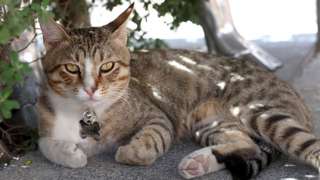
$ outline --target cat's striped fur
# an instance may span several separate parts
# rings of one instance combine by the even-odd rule
[[[46,76],[43,84],[42,95],[39,99],[38,108],[41,119],[39,124],[40,136],[39,146],[43,154],[53,162],[70,167],[81,167],[86,165],[88,156],[107,149],[110,145],[121,144],[116,153],[117,162],[135,165],[150,165],[159,157],[169,150],[172,143],[180,138],[192,137],[200,144],[205,147],[185,157],[179,165],[179,172],[186,178],[197,177],[226,167],[232,172],[234,179],[248,179],[256,175],[275,158],[279,151],[310,164],[316,168],[320,168],[320,142],[312,133],[310,112],[299,95],[286,83],[280,80],[274,75],[250,60],[221,57],[198,52],[173,50],[156,50],[132,53],[130,58],[126,45],[126,36],[124,23],[132,10],[132,5],[113,22],[101,28],[93,28],[77,29],[66,32],[52,21],[41,25],[47,50],[43,65]],[[79,121],[82,114],[87,108],[93,109],[97,114],[101,128],[99,140],[89,137],[81,139]]]

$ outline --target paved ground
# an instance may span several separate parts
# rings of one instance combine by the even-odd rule
[[[71,180],[140,180],[177,180],[182,179],[177,172],[176,167],[182,157],[198,148],[190,143],[183,143],[175,146],[167,155],[160,159],[152,167],[134,167],[117,164],[111,154],[98,156],[90,160],[86,168],[78,169],[68,169],[52,164],[42,157],[39,152],[33,152],[22,158],[21,160],[15,161],[8,167],[0,173],[0,180],[62,180],[66,179]],[[288,180],[317,179],[317,172],[310,168],[284,158],[274,163],[267,169],[260,174],[261,175],[255,179],[268,180]],[[210,180],[214,179],[221,180],[231,180],[231,177],[227,171],[222,171],[215,174],[205,176],[197,179],[202,180]],[[33,163],[25,168],[24,163],[31,159]]]
[[[75,170],[61,167],[50,163],[38,152],[34,152],[30,153],[18,160],[14,160],[10,165],[0,172],[0,180],[62,180],[66,179],[75,180],[81,180],[88,179],[95,180],[110,179],[123,180],[140,179],[161,180],[182,179],[177,172],[177,165],[182,157],[198,148],[194,144],[187,142],[175,145],[168,154],[161,158],[151,167],[134,167],[117,164],[114,159],[112,153],[100,155],[89,160],[87,167]],[[317,69],[320,69],[320,62],[314,62],[308,66],[303,74],[293,80],[293,75],[296,74],[299,64],[310,48],[310,43],[299,43],[295,44],[289,43],[276,43],[278,44],[262,43],[261,45],[276,56],[289,65],[282,69],[277,73],[280,77],[287,80],[291,80],[307,100],[307,103],[311,106],[317,120],[315,121],[317,132],[320,135],[320,108],[316,108],[320,103],[320,81],[320,70],[318,73]],[[300,164],[295,161],[282,157],[259,175],[256,179],[267,180],[289,180],[318,179],[318,172],[310,167]],[[201,180],[214,179],[224,180],[232,179],[227,171],[222,171],[212,174],[197,179]]]

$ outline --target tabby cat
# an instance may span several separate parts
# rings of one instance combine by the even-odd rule
[[[150,165],[166,152],[176,140],[186,137],[192,137],[204,147],[185,157],[178,166],[179,172],[184,178],[193,178],[225,168],[229,169],[235,179],[249,179],[255,176],[277,156],[278,152],[282,152],[310,164],[316,168],[320,168],[320,142],[311,131],[310,112],[299,95],[287,84],[259,65],[246,59],[235,59],[191,51],[163,50],[143,51],[130,54],[127,45],[126,21],[133,9],[133,4],[112,22],[105,26],[66,30],[52,20],[40,23],[47,52],[42,62],[45,75],[38,107],[40,117],[39,128],[40,137],[39,146],[44,156],[54,163],[73,168],[84,167],[87,163],[87,158],[119,144],[115,157],[117,162],[134,165]],[[99,126],[95,136],[85,133],[80,122],[84,114],[89,112],[95,117]]]

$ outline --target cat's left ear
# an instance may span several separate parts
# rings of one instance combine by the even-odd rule
[[[123,12],[114,20],[108,24],[102,27],[105,28],[106,28],[112,32],[111,38],[116,41],[120,42],[122,44],[126,45],[127,43],[127,25],[128,19],[132,12],[134,8],[134,3],[133,3]]]
[[[63,42],[67,42],[70,38],[63,27],[55,22],[52,18],[48,18],[47,20],[41,19],[40,20],[40,26],[43,34],[43,38],[45,46],[47,51],[55,47]]]

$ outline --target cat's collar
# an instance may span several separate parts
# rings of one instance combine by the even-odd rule
[[[83,116],[83,121],[88,124],[92,124],[93,122],[97,121],[97,116],[94,110],[88,109],[83,113],[82,118]]]
[[[79,122],[81,127],[80,134],[81,138],[85,139],[86,138],[89,136],[93,138],[97,141],[100,139],[100,125],[97,120],[97,116],[95,112],[95,111],[88,109],[83,113],[82,119]]]

